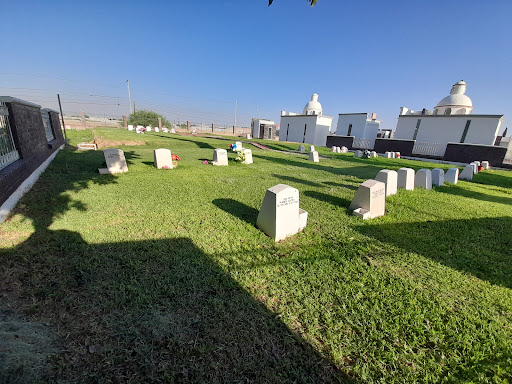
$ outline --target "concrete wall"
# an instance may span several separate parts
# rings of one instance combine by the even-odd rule
[[[421,122],[416,138],[416,142],[423,142],[444,144],[460,142],[468,119],[471,121],[464,143],[487,145],[493,145],[500,127],[503,116],[499,115],[457,115],[443,116],[423,115],[407,116],[399,116],[395,133],[393,138],[400,139],[413,140],[416,127],[419,119]]]
[[[49,142],[47,140],[43,123],[40,107],[20,100],[5,102],[9,113],[9,122],[14,142],[20,156],[20,159],[0,170],[0,205],[4,203],[9,197],[23,182],[27,178],[61,146],[64,142],[57,113],[50,113],[50,119],[55,139]]]
[[[358,113],[356,114],[340,114],[338,118],[337,128],[336,131],[336,135],[349,135],[348,130],[351,123],[352,127],[350,135],[351,136],[363,138],[365,133],[367,114],[365,113]]]
[[[332,118],[323,116],[313,115],[297,115],[293,116],[281,116],[280,131],[279,141],[286,141],[311,144],[321,146],[325,146],[332,122]]]
[[[507,151],[507,147],[481,145],[454,143],[448,143],[445,154],[443,159],[447,161],[451,161],[467,163],[474,161],[489,161],[490,165],[497,167],[506,166],[503,164]]]

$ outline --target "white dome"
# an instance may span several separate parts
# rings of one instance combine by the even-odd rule
[[[304,106],[303,114],[308,115],[321,115],[323,110],[321,105],[318,101],[318,93],[317,95],[316,93],[312,95],[311,99],[312,100],[307,103],[305,107]]]
[[[472,112],[473,108],[472,100],[467,96],[465,95],[466,87],[466,83],[462,80],[453,85],[449,96],[444,97],[436,106],[435,109],[434,114],[444,114],[448,115],[453,114],[469,114]]]

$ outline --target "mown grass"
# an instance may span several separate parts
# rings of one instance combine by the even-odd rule
[[[95,133],[107,140],[146,140],[146,146],[122,147],[129,162],[129,173],[115,176],[97,174],[103,160],[102,152],[62,151],[0,229],[0,307],[7,315],[45,330],[49,348],[37,351],[23,363],[0,350],[0,360],[5,362],[0,378],[23,382],[33,372],[31,364],[48,357],[47,370],[37,371],[41,381],[97,382],[311,382],[503,382],[512,381],[512,177],[509,171],[490,171],[477,174],[473,180],[432,190],[402,191],[386,200],[386,216],[369,221],[360,221],[347,210],[358,185],[384,168],[450,168],[446,165],[395,159],[357,159],[348,154],[331,154],[327,148],[316,148],[329,158],[314,164],[305,156],[253,149],[254,164],[247,166],[231,162],[229,167],[202,165],[202,159],[211,159],[215,147],[227,148],[228,141],[158,133],[139,135],[118,129],[97,129]],[[283,182],[299,189],[301,207],[309,212],[308,226],[303,233],[276,244],[254,226],[266,188]],[[182,159],[175,170],[158,170],[153,167],[153,148],[169,148]],[[264,142],[267,146],[296,150],[296,144]],[[87,133],[70,131],[72,142],[83,141]],[[0,337],[14,337],[14,330],[3,332],[0,322]]]

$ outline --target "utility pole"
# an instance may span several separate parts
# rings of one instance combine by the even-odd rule
[[[60,111],[63,126],[65,142],[68,143],[67,135],[65,125],[62,109],[61,103],[60,96],[61,95],[57,94],[58,98],[58,100]]]
[[[135,100],[133,103],[133,112],[134,114],[136,110],[135,105]]]
[[[237,119],[237,100],[235,100],[235,107],[234,122],[234,127],[236,127]]]
[[[127,85],[128,89],[128,93],[130,106],[130,112],[133,113],[134,113],[134,108],[132,109],[131,95],[130,90],[129,80],[126,80]]]

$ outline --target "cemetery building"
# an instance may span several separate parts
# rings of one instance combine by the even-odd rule
[[[64,140],[59,119],[59,113],[49,109],[41,109],[41,106],[33,103],[7,96],[0,96],[0,222],[4,220],[9,212],[26,190],[30,188],[47,166],[53,159],[58,151],[64,145]]]
[[[377,116],[376,113],[350,113],[346,114],[339,114],[336,132],[336,135],[354,137],[353,145],[355,148],[372,149],[376,138],[380,129],[380,120],[377,120]]]
[[[283,111],[281,113],[280,129],[279,140],[292,142],[305,143],[321,146],[325,146],[327,138],[330,132],[333,118],[328,116],[323,115],[323,110],[321,105],[318,101],[318,94],[313,94],[310,101],[305,106],[302,114]]]
[[[433,111],[426,109],[415,111],[405,107],[401,107],[395,132],[394,139],[403,140],[414,140],[413,154],[436,157],[443,157],[449,143],[459,143],[492,146],[494,145],[501,125],[504,119],[504,115],[478,114],[473,114],[473,102],[465,93],[467,84],[463,81],[459,81],[453,85],[449,95],[445,97],[435,106]]]
[[[272,140],[276,138],[276,126],[274,121],[267,120],[265,119],[253,118],[251,122],[251,133],[253,138],[265,139]]]

